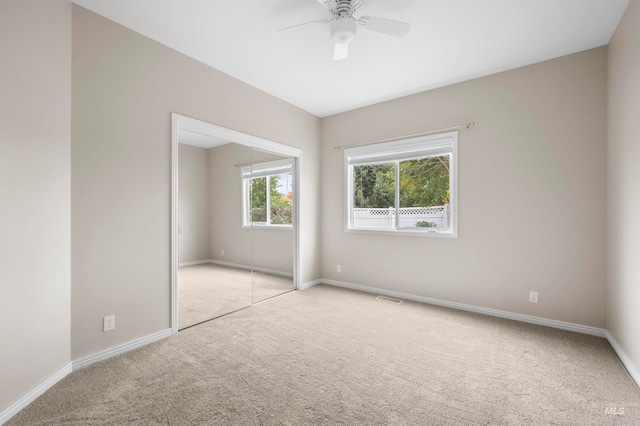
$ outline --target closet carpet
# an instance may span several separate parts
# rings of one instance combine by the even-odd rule
[[[188,329],[162,341],[72,373],[13,418],[8,425],[182,425],[199,424],[222,425],[535,425],[551,424],[564,425],[640,424],[640,392],[605,339],[406,301],[402,303],[378,299],[374,295],[320,285],[303,291],[291,292],[234,313]]]

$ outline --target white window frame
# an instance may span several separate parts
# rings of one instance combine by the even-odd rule
[[[458,132],[455,131],[394,141],[348,148],[344,150],[345,202],[345,232],[356,233],[400,235],[416,235],[429,237],[458,238]],[[449,173],[449,205],[451,217],[451,225],[448,231],[440,231],[429,228],[422,229],[410,228],[401,228],[396,225],[396,229],[364,228],[353,228],[354,187],[353,178],[353,166],[387,162],[402,161],[436,155],[441,153],[450,154]],[[396,181],[395,210],[399,210],[399,168],[396,166]]]
[[[259,162],[248,165],[241,168],[242,195],[243,228],[250,228],[254,227],[280,229],[293,229],[293,224],[270,224],[270,185],[268,184],[270,177],[285,173],[291,173],[293,183],[294,175],[293,159],[287,159]],[[266,191],[266,206],[267,222],[250,222],[250,191],[252,179],[263,177],[267,178]]]

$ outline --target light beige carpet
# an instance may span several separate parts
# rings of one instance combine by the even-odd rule
[[[292,290],[295,288],[293,278],[256,271],[252,271],[253,291],[253,302],[256,303]]]
[[[412,302],[397,303],[375,299],[375,295],[318,285],[305,291],[291,292],[218,319],[188,329],[168,339],[72,373],[11,420],[8,425],[96,425],[100,424],[169,425],[209,424],[215,425],[564,425],[640,424],[640,392],[604,339]]]
[[[224,266],[213,264],[204,264],[182,267],[178,268],[178,314],[179,330],[248,306],[254,303],[293,289],[294,287],[292,278]]]

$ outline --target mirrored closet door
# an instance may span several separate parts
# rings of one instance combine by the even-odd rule
[[[243,308],[294,289],[295,229],[296,216],[294,198],[295,158],[285,157],[245,145],[191,134],[187,130],[178,133],[178,249],[177,292],[178,329],[184,329]]]
[[[247,197],[248,207],[245,212],[245,224],[251,226],[252,242],[252,271],[253,303],[259,302],[294,289],[293,273],[294,255],[294,236],[295,204],[293,199],[294,189],[294,171],[295,159],[259,150],[253,149],[251,166],[243,168],[244,191]]]
[[[220,144],[210,140],[206,145],[201,138],[192,138],[186,132],[182,132],[179,147],[178,189],[179,209],[178,214],[179,264],[177,281],[178,309],[178,328],[183,329],[251,305],[252,301],[251,256],[251,230],[243,229],[241,212],[242,198],[238,164],[251,164],[251,147],[233,143]],[[198,142],[200,146],[190,145],[189,142]]]

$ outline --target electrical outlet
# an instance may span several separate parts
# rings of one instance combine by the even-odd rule
[[[105,332],[110,331],[115,329],[115,315],[110,315],[112,316],[105,316],[103,319],[103,331]]]
[[[532,303],[538,303],[538,292],[531,291],[529,301]]]
[[[223,250],[221,250],[221,256],[224,256],[225,255],[225,251]]]
[[[341,271],[341,265],[337,265],[337,269],[336,269],[339,274]]]

